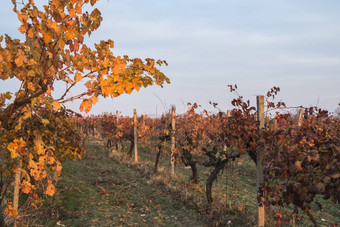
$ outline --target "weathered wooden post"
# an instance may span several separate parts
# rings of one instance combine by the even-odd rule
[[[144,130],[145,124],[146,116],[147,115],[143,114],[142,121],[142,126]]]
[[[173,177],[175,173],[175,132],[176,114],[176,108],[173,104],[172,109],[172,113],[171,118],[172,116],[171,125],[172,129],[171,130],[171,170],[170,172]]]
[[[20,185],[21,171],[22,165],[22,161],[20,158],[15,174],[14,188],[13,203],[13,209],[18,212],[19,198]]]
[[[257,186],[257,195],[258,199],[257,204],[258,202],[257,217],[258,221],[256,226],[260,227],[264,226],[265,222],[265,221],[264,200],[262,187],[264,183],[263,168],[263,162],[264,150],[261,150],[257,152],[257,164],[256,168]],[[260,131],[264,128],[265,124],[264,109],[264,96],[257,96],[257,121],[259,121],[259,125],[258,130]]]
[[[302,126],[303,120],[303,111],[301,108],[299,111],[297,126],[300,127]],[[296,225],[295,221],[296,219],[296,215],[294,210],[293,215],[292,222],[292,226],[295,227]]]
[[[299,110],[298,123],[298,127],[301,127],[303,122],[303,110],[301,109]]]
[[[134,111],[134,148],[135,158],[135,162],[138,162],[138,156],[137,141],[137,112],[135,108]]]

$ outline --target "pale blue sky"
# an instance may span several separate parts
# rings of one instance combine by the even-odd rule
[[[240,93],[254,103],[257,94],[263,94],[274,85],[279,86],[282,92],[279,98],[286,102],[288,106],[304,105],[308,106],[317,104],[321,107],[333,111],[337,108],[340,98],[340,0],[182,0],[161,1],[157,0],[102,0],[96,5],[102,13],[103,19],[102,25],[90,38],[88,42],[92,43],[104,39],[112,39],[116,42],[114,52],[118,55],[126,54],[132,57],[163,59],[169,63],[168,67],[163,68],[164,73],[170,78],[172,83],[161,88],[150,87],[128,95],[124,95],[113,100],[101,98],[90,113],[113,112],[118,110],[127,115],[131,115],[134,108],[140,113],[153,114],[163,112],[164,104],[168,107],[172,104],[176,105],[179,112],[184,112],[186,102],[197,102],[205,108],[210,109],[209,101],[218,102],[221,109],[229,109],[232,96],[228,93],[227,84],[238,84]],[[18,23],[15,15],[11,10],[11,1],[7,0],[1,3],[0,16],[0,34],[7,33],[13,36],[20,36],[16,30]],[[73,103],[73,109],[78,109],[80,103]],[[0,82],[1,92],[4,88],[4,82]]]

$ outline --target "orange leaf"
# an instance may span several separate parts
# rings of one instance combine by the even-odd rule
[[[84,99],[81,104],[79,109],[81,110],[79,111],[85,111],[85,113],[87,113],[91,110],[92,106],[92,101],[88,99]]]
[[[74,36],[74,35],[72,31],[69,31],[65,33],[65,38],[66,40],[70,40],[75,37]]]
[[[50,20],[49,19],[47,23],[50,28],[54,29],[56,33],[60,33],[60,27],[59,27],[57,22]]]
[[[55,169],[55,171],[57,174],[57,176],[61,176],[60,175],[62,168],[62,166],[60,162],[58,160],[56,163],[57,165]]]
[[[52,40],[53,36],[52,33],[46,31],[42,31],[43,38],[45,43],[47,44],[48,43]]]
[[[75,9],[77,14],[81,14],[82,13],[82,9],[81,6],[76,6]]]
[[[76,53],[79,49],[79,43],[77,39],[75,39],[74,42],[74,50]]]
[[[82,75],[80,73],[76,73],[74,79],[75,82],[81,81],[82,79]]]
[[[115,65],[113,69],[113,74],[117,74],[116,75],[120,73],[125,71],[125,62],[119,58],[117,58],[116,61]]]
[[[27,33],[28,37],[32,39],[34,35],[33,30],[33,28],[29,29]]]
[[[34,140],[35,149],[36,153],[40,155],[45,153],[45,149],[43,143],[44,142],[40,139],[42,138],[38,138]]]
[[[99,101],[98,100],[96,96],[92,96],[91,99],[92,103],[95,104]]]
[[[20,26],[18,29],[23,35],[26,31],[26,29],[25,25]]]
[[[28,180],[23,180],[22,185],[21,183],[21,188],[22,192],[25,192],[23,193],[28,194],[31,190],[31,186],[30,182],[26,181]]]
[[[54,102],[52,104],[56,112],[57,111],[61,108],[61,107],[60,103],[56,101],[52,101]]]
[[[58,45],[61,50],[64,50],[65,42],[64,43],[63,39],[59,39],[59,41]]]
[[[69,13],[71,18],[75,18],[76,16],[76,10],[77,9],[73,8],[69,10]]]
[[[27,74],[28,76],[33,77],[36,75],[35,72],[36,71],[30,70]]]
[[[16,54],[15,64],[19,67],[23,65],[23,64],[27,62],[27,60],[25,56],[25,53],[20,49],[19,48],[17,55]]]
[[[27,88],[30,90],[35,91],[35,87],[33,83],[31,82],[30,81],[27,85]]]
[[[46,92],[47,95],[51,96],[51,90],[52,90],[50,86]]]
[[[23,23],[26,23],[28,19],[28,15],[26,14],[20,14],[17,10],[18,14],[17,12],[18,19]]]
[[[26,143],[25,142],[21,140],[16,139],[8,145],[7,148],[11,153],[11,158],[13,159],[19,156],[19,151],[23,149],[26,145]]]
[[[55,186],[53,185],[51,180],[48,180],[48,185],[46,189],[45,194],[50,195],[48,196],[53,196],[55,192]]]
[[[5,214],[10,217],[15,219],[18,215],[18,212],[12,207],[12,203],[10,202],[8,202],[7,206],[4,210]]]

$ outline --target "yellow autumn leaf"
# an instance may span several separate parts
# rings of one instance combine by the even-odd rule
[[[59,27],[57,22],[50,20],[48,20],[48,26],[53,29],[54,29],[56,33],[60,33],[60,27]]]
[[[27,33],[28,37],[32,39],[34,35],[33,30],[33,28],[29,29]]]
[[[30,77],[34,77],[36,75],[35,72],[36,71],[31,70],[26,74]]]
[[[81,104],[79,110],[81,111],[85,111],[83,112],[87,113],[91,110],[92,106],[92,101],[88,99],[84,99]]]
[[[77,9],[73,8],[69,10],[69,14],[71,18],[75,18],[76,16],[76,10]]]
[[[69,31],[65,33],[65,38],[66,40],[70,40],[74,38],[74,35],[72,31]]]
[[[31,169],[37,169],[38,167],[37,162],[36,162],[31,159],[28,164],[28,168]]]
[[[27,62],[27,60],[24,52],[20,49],[19,49],[15,59],[15,63],[17,66],[18,67],[22,66],[23,64]]]
[[[60,176],[62,168],[62,166],[60,162],[58,161],[56,161],[56,165],[57,163],[55,170],[55,171],[57,174],[57,176]]]
[[[34,91],[35,89],[35,87],[33,83],[31,82],[30,81],[27,85],[27,88],[30,90]]]
[[[74,51],[77,52],[79,49],[79,43],[77,39],[76,38],[73,42],[74,47]],[[82,62],[77,62],[80,63]]]
[[[43,142],[41,136],[36,136],[38,137],[34,139],[34,141],[35,149],[36,153],[40,155],[45,153],[44,143]]]
[[[53,36],[53,34],[51,32],[45,31],[43,29],[42,33],[45,44],[47,44],[52,40]]]
[[[56,101],[53,101],[52,105],[53,105],[55,111],[58,111],[61,107],[60,103]]]
[[[28,19],[28,15],[27,14],[23,14],[17,13],[18,18],[22,23],[26,23]]]
[[[91,0],[90,2],[92,7],[97,1],[98,0],[96,0]]]
[[[31,183],[26,180],[22,180],[24,181],[21,183],[21,188],[22,192],[26,194],[30,193],[31,189],[31,185],[32,187]]]
[[[75,7],[76,12],[77,14],[81,14],[82,13],[82,9],[80,5],[79,3],[79,5]]]
[[[93,104],[96,104],[98,101],[97,97],[95,96],[93,96],[90,98]]]
[[[46,161],[46,156],[40,156],[38,160],[38,165],[40,166],[44,166]]]
[[[125,62],[118,57],[116,60],[115,66],[114,66],[113,70],[113,74],[115,74],[116,75],[125,71]]]
[[[50,123],[48,119],[42,119],[41,121],[45,126],[49,124]]]
[[[82,76],[80,73],[76,73],[74,79],[75,82],[81,81],[83,77]]]
[[[26,144],[21,138],[20,140],[16,139],[8,145],[7,148],[10,152],[11,154],[11,158],[13,159],[19,156],[19,152],[26,146]]]
[[[19,153],[17,151],[17,145],[13,143],[10,143],[7,148],[11,153],[11,158],[14,159],[19,156]]]
[[[51,156],[49,157],[48,158],[47,164],[50,165],[54,164],[55,162],[55,158]]]
[[[26,31],[26,29],[25,25],[20,26],[18,29],[23,35]]]
[[[48,196],[53,196],[55,192],[55,186],[53,185],[51,180],[48,180],[48,185],[46,189],[45,194],[50,195]]]
[[[12,202],[8,202],[7,205],[7,206],[4,210],[4,212],[7,216],[12,218],[14,219],[19,215],[17,211],[12,207]]]
[[[63,39],[59,39],[59,41],[58,45],[60,50],[64,50],[65,45],[65,41],[64,43]]]
[[[51,93],[52,89],[49,87],[46,92],[45,94],[49,95],[49,96],[53,95]]]

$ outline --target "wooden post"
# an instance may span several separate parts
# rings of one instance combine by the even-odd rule
[[[256,168],[257,186],[257,195],[258,199],[257,204],[258,202],[257,217],[258,221],[256,226],[260,227],[264,226],[265,222],[265,221],[264,200],[262,188],[263,182],[264,184],[263,167],[263,162],[264,150],[260,150],[257,154],[257,164]],[[258,130],[260,131],[264,128],[265,124],[264,109],[264,96],[257,96],[257,121],[259,121],[259,126]]]
[[[117,109],[116,114],[116,119],[117,133],[119,133],[119,113]],[[120,138],[117,138],[117,148],[116,146],[117,152],[120,152],[120,146],[121,148],[120,143]]]
[[[276,131],[278,129],[277,120],[278,119],[275,119],[273,125],[273,130]]]
[[[303,122],[303,110],[301,109],[300,108],[299,113],[297,125],[299,127],[301,127]],[[295,210],[294,208],[292,222],[292,226],[295,227],[296,225],[296,221],[295,223],[296,219],[296,215]]]
[[[171,127],[172,127],[171,132],[171,170],[170,172],[173,177],[175,173],[175,126],[176,108],[173,104],[172,109],[172,113],[171,118],[172,116]]]
[[[142,120],[142,124],[143,130],[145,126],[145,122],[146,116],[147,115],[143,114]]]
[[[303,110],[301,109],[299,110],[298,123],[298,127],[301,127],[302,126],[303,118]]]
[[[137,112],[135,108],[134,111],[134,148],[135,158],[135,162],[138,162],[138,156],[137,141],[138,143],[137,138]]]
[[[15,173],[14,192],[13,199],[13,209],[18,212],[19,198],[20,185],[21,171],[22,165],[22,161],[20,158],[20,160]]]

